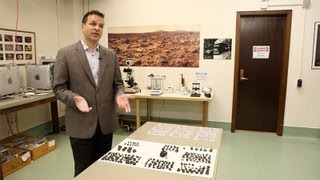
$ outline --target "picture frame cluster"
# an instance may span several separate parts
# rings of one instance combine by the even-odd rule
[[[11,63],[18,64],[35,63],[36,55],[35,36],[35,32],[22,31],[18,30],[6,29],[0,28],[0,65],[4,65],[11,64]]]

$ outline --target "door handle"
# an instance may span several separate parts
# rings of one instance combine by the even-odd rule
[[[244,76],[244,71],[242,68],[240,71],[240,81],[247,81],[248,79],[248,78]]]

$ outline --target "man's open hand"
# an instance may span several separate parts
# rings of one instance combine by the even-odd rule
[[[119,108],[124,110],[126,112],[131,112],[131,108],[130,106],[129,99],[133,99],[135,97],[128,95],[125,94],[117,96],[116,101]]]
[[[77,108],[82,112],[90,112],[92,109],[92,107],[89,107],[87,101],[81,96],[74,96],[74,100]]]

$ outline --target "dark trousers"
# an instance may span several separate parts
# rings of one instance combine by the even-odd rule
[[[83,139],[70,137],[70,142],[73,154],[74,162],[74,167],[75,171],[74,176],[75,177],[79,174],[96,161],[110,150],[111,150],[112,146],[113,133],[112,133],[105,135],[101,132],[100,125],[98,124],[96,131],[93,137],[89,139]]]

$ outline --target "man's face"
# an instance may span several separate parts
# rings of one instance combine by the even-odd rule
[[[95,15],[90,15],[87,17],[87,21],[86,23],[81,25],[83,34],[85,39],[93,43],[97,43],[101,37],[103,32],[104,24],[104,20],[102,17]]]

